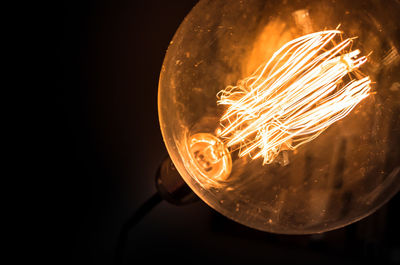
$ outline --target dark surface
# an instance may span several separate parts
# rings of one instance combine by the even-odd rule
[[[51,113],[53,122],[52,150],[48,164],[53,171],[57,202],[56,208],[62,213],[57,217],[56,243],[62,254],[57,258],[70,264],[112,264],[118,234],[122,224],[137,207],[155,192],[154,176],[159,165],[167,153],[163,143],[157,117],[157,95],[158,77],[167,47],[181,21],[197,1],[68,1],[64,3],[64,32],[60,48],[60,56],[64,71],[56,91],[56,110]],[[169,260],[176,264],[368,264],[400,263],[399,214],[400,199],[398,194],[385,206],[368,218],[345,228],[319,235],[303,236],[276,235],[257,231],[232,222],[215,212],[202,202],[179,207],[162,202],[130,232],[126,256],[130,263],[148,264]]]

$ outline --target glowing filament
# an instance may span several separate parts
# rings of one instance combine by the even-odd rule
[[[282,150],[294,149],[301,145],[314,139],[333,123],[345,117],[358,103],[369,95],[371,81],[369,77],[363,77],[358,69],[368,59],[364,56],[358,58],[359,50],[351,51],[351,45],[354,38],[344,40],[336,44],[334,38],[342,35],[340,30],[327,30],[302,36],[287,43],[274,54],[270,60],[260,66],[253,75],[238,82],[237,86],[229,86],[218,93],[218,104],[228,106],[226,111],[220,120],[222,128],[217,135],[223,140],[228,147],[238,147],[240,157],[249,155],[254,159],[260,157],[264,157],[264,164],[271,163]]]

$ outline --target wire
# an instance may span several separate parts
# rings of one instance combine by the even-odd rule
[[[128,232],[142,220],[152,209],[160,203],[163,199],[158,192],[153,195],[136,210],[133,214],[123,225],[121,229],[117,243],[116,249],[115,264],[119,265],[123,264],[124,252],[128,238]]]

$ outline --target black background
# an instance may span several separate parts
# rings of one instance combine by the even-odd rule
[[[56,107],[52,119],[51,151],[48,164],[54,173],[54,193],[60,213],[57,217],[56,246],[62,251],[57,260],[73,264],[112,264],[117,235],[122,224],[132,211],[155,192],[154,175],[160,163],[167,154],[159,127],[157,109],[158,78],[165,52],[178,26],[197,1],[188,0],[174,1],[151,0],[147,1],[66,1],[62,8],[63,18],[62,35],[58,53],[63,69],[56,90]],[[400,262],[399,227],[400,221],[397,213],[400,199],[398,194],[388,204],[366,219],[345,228],[318,235],[296,236],[278,235],[257,231],[237,224],[220,215],[201,202],[179,208],[162,201],[130,234],[126,255],[130,264],[151,264],[157,262],[170,262],[177,264],[380,264]]]

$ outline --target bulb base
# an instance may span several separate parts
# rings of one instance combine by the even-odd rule
[[[190,188],[185,182],[175,167],[169,156],[168,158],[167,156],[161,164],[157,172],[156,177],[156,187],[159,193],[163,199],[175,205],[183,205],[188,204],[194,202],[198,200],[198,198],[193,192]]]

